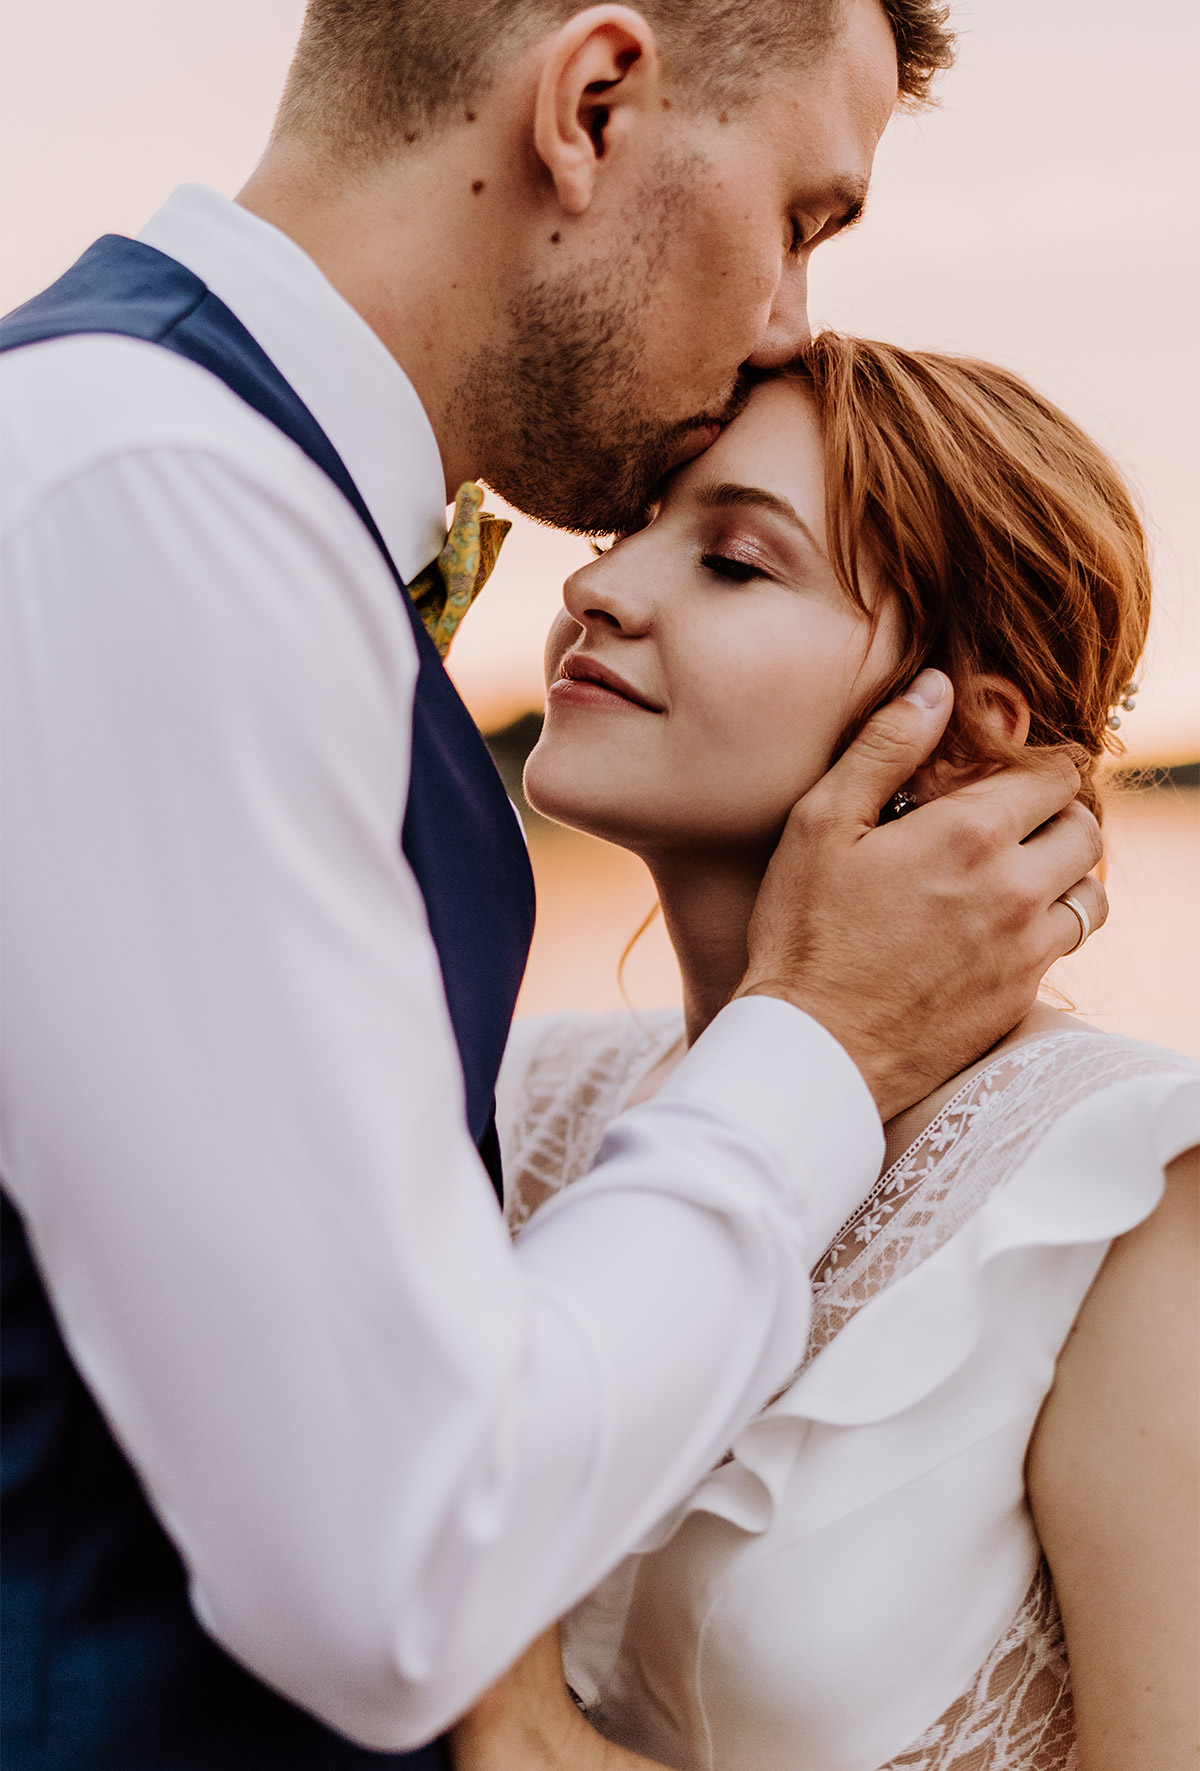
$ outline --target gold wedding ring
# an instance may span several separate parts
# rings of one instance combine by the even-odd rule
[[[1063,896],[1059,901],[1071,910],[1077,918],[1080,930],[1078,939],[1064,957],[1069,956],[1077,951],[1085,942],[1092,932],[1090,919],[1084,905],[1074,896],[1069,894]]]

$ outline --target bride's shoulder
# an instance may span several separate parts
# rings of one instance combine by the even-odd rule
[[[1107,1113],[1113,1110],[1112,1096],[1118,1095],[1136,1121],[1139,1101],[1145,1105],[1148,1120],[1154,1117],[1153,1103],[1183,1101],[1195,1117],[1200,1064],[1183,1053],[1139,1039],[1100,1030],[1075,1015],[1039,1007],[1031,1020],[998,1048],[991,1065],[994,1080],[1001,1086],[1008,1080],[1022,1079],[1032,1102],[1036,1099],[1043,1115],[1053,1108],[1057,1116],[1078,1108],[1081,1124],[1088,1118],[1087,1102]]]
[[[1151,1081],[1194,1085],[1200,1078],[1200,1065],[1184,1054],[1140,1040],[1099,1030],[1076,1015],[1039,1003],[994,1049],[887,1125],[887,1160],[892,1162],[944,1114],[951,1103],[971,1093],[991,1099],[1008,1094],[1008,1112],[1042,1121],[1048,1112],[1056,1114],[1091,1099],[1096,1102],[1112,1089],[1144,1079],[1156,1095],[1163,1091]]]

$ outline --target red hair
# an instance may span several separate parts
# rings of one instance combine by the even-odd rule
[[[949,755],[1000,762],[1012,759],[984,718],[985,698],[973,685],[983,672],[998,675],[1019,689],[1030,706],[1032,747],[1072,747],[1086,756],[1083,797],[1095,808],[1094,764],[1121,747],[1108,722],[1131,680],[1146,641],[1151,581],[1144,531],[1126,484],[1104,452],[1062,412],[1012,373],[993,365],[824,332],[814,341],[799,368],[815,394],[824,435],[827,533],[831,560],[847,595],[866,610],[860,579],[862,551],[900,604],[904,635],[903,658],[868,712],[892,696],[926,664],[943,669],[955,684],[957,706],[943,747]]]

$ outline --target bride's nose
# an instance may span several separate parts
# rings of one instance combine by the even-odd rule
[[[633,570],[628,554],[619,557],[610,549],[573,573],[564,586],[563,600],[568,613],[584,627],[616,631],[627,637],[635,637],[648,631],[652,621],[652,600],[640,575]]]

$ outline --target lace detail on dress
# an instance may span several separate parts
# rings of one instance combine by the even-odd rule
[[[636,1020],[629,1013],[554,1017],[532,1054],[521,1081],[519,1110],[505,1138],[506,1218],[513,1235],[550,1196],[590,1171],[609,1122],[619,1113],[636,1084],[676,1043],[681,1033],[681,1017],[677,1011],[659,1011]]]
[[[1078,1763],[1071,1690],[1062,1625],[1049,1571],[1043,1560],[1019,1612],[973,1680],[970,1686],[919,1739],[880,1771],[1077,1771]]]
[[[841,1230],[814,1269],[814,1317],[805,1362],[806,1366],[869,1300],[933,1254],[975,1214],[991,1192],[1006,1182],[1052,1124],[1079,1102],[1119,1081],[1164,1069],[1162,1050],[1106,1035],[1071,1031],[1051,1034],[1011,1049],[981,1069],[948,1101],[906,1152],[884,1173],[861,1206]]]

